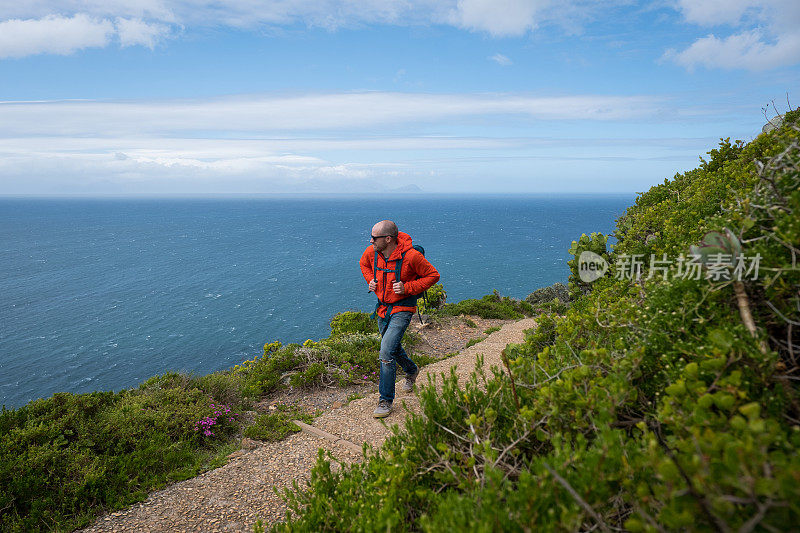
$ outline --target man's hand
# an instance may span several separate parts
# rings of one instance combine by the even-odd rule
[[[394,293],[399,295],[405,293],[405,290],[404,285],[402,281],[395,281],[393,285],[393,289]]]
[[[375,280],[371,280],[369,283],[369,291],[374,292],[376,291],[377,285],[377,284]]]

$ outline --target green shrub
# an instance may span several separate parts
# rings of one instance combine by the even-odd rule
[[[591,288],[591,284],[581,280],[578,270],[578,261],[582,253],[587,252],[591,252],[608,262],[610,258],[606,248],[608,237],[600,233],[593,233],[589,236],[583,233],[577,241],[572,241],[569,253],[574,257],[567,262],[570,269],[570,275],[568,281],[569,295],[570,299],[575,299],[588,292]]]
[[[485,330],[484,329],[484,334],[489,335],[497,331],[500,331],[501,327],[497,326],[492,326],[494,327],[490,327]]]
[[[175,373],[149,379],[137,389],[117,393],[103,392],[79,394],[58,393],[47,399],[37,400],[17,410],[4,410],[0,416],[0,524],[1,530],[72,529],[87,524],[93,516],[105,509],[114,510],[144,499],[148,491],[174,480],[189,478],[214,463],[225,447],[226,437],[234,433],[237,425],[233,416],[218,417],[214,413],[218,404],[199,388],[192,378]],[[211,435],[205,435],[194,427],[208,417],[217,418]]]
[[[494,293],[483,297],[479,300],[473,299],[469,299],[453,304],[446,304],[437,312],[444,316],[453,316],[466,315],[477,316],[487,319],[518,319],[533,315],[533,308],[528,302],[516,300],[508,297],[502,297],[495,291]]]
[[[557,282],[555,284],[535,290],[534,292],[527,296],[525,300],[532,305],[543,304],[556,299],[565,304],[569,302],[569,289],[563,283]]]
[[[455,353],[447,354],[441,358],[434,356],[429,355],[422,353],[416,353],[411,356],[413,360],[418,367],[423,367],[438,361],[443,358],[452,357],[450,356],[456,355]]]
[[[542,313],[553,313],[561,315],[565,314],[569,308],[569,304],[565,303],[558,299],[554,299],[551,301],[542,303],[535,306],[537,312]]]
[[[330,321],[331,332],[330,339],[340,336],[351,334],[361,334],[368,335],[374,333],[378,330],[376,319],[372,319],[370,314],[364,312],[352,311],[347,311],[336,314]]]
[[[279,342],[267,343],[264,348],[264,355],[242,363],[233,368],[231,380],[240,383],[242,397],[246,400],[252,400],[285,386],[300,387],[333,386],[343,386],[377,379],[379,368],[378,356],[381,340],[376,323],[367,313],[348,311],[335,315],[331,321],[331,336],[317,341],[307,340],[303,345],[295,344],[284,346]],[[411,349],[421,338],[411,330],[407,330],[403,340],[406,349]],[[214,377],[218,382],[223,377]]]
[[[437,283],[427,290],[425,299],[420,298],[417,302],[419,312],[423,314],[427,314],[441,307],[446,302],[446,293],[442,284],[441,283]]]
[[[241,374],[229,370],[225,370],[198,377],[196,380],[197,387],[203,390],[209,395],[215,398],[221,403],[233,406],[235,409],[242,410],[249,406],[250,402],[243,395],[243,386]]]
[[[278,342],[266,344],[263,356],[246,361],[234,367],[233,372],[240,374],[243,395],[248,398],[257,398],[276,389],[281,385],[286,373],[292,371],[302,365],[303,361],[297,351],[300,346],[294,343],[284,347]]]
[[[310,424],[313,418],[297,408],[283,404],[277,404],[274,411],[256,416],[254,423],[244,429],[243,434],[247,437],[252,439],[270,442],[279,441],[285,438],[289,435],[300,431],[299,427],[292,420],[300,420]]]
[[[465,348],[468,348],[475,345],[479,343],[485,339],[485,337],[477,337],[479,338],[475,338],[471,339],[466,343]]]
[[[569,307],[570,296],[568,287],[561,283],[556,283],[550,286],[538,289],[529,295],[525,300],[531,304],[537,313],[549,313],[564,314]],[[577,243],[575,243],[576,247],[577,252]],[[599,247],[594,248],[599,249]]]

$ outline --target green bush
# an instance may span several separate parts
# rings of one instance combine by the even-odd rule
[[[473,299],[469,299],[456,303],[450,304],[446,304],[439,309],[438,313],[443,316],[453,316],[466,315],[477,316],[487,319],[518,319],[533,315],[533,308],[528,302],[516,300],[509,297],[501,297],[496,291],[492,294],[486,295],[479,300]]]
[[[475,345],[479,343],[485,339],[485,337],[479,337],[471,339],[466,343],[465,348],[468,348]]]
[[[577,241],[572,241],[569,253],[575,257],[567,262],[570,269],[570,274],[568,282],[569,295],[570,299],[575,299],[588,292],[591,288],[591,284],[580,279],[578,268],[578,260],[581,254],[585,252],[592,252],[608,262],[609,260],[609,255],[606,248],[608,237],[600,233],[593,233],[589,236],[583,233]]]
[[[549,313],[564,314],[569,307],[570,296],[568,287],[561,283],[556,283],[550,286],[538,289],[529,295],[525,300],[531,304],[537,313]]]
[[[225,370],[201,376],[195,379],[197,387],[204,391],[210,396],[216,399],[221,403],[232,406],[238,410],[243,410],[251,403],[243,395],[243,386],[241,375],[235,372],[229,370]]]
[[[225,448],[226,439],[237,427],[234,415],[216,416],[218,403],[197,387],[191,378],[176,373],[149,379],[137,389],[117,393],[101,392],[79,395],[59,393],[47,399],[37,400],[17,410],[2,410],[0,421],[0,530],[73,529],[87,524],[93,516],[104,509],[114,510],[144,499],[147,492],[168,482],[193,476],[216,461]],[[198,424],[209,418],[214,418],[213,435],[204,435]]]
[[[331,332],[330,339],[341,336],[351,334],[361,334],[368,335],[374,333],[378,330],[377,323],[377,319],[373,319],[370,314],[364,312],[354,311],[347,311],[336,314],[330,321]]]
[[[565,314],[569,308],[569,304],[565,303],[558,299],[554,299],[551,301],[542,303],[535,306],[536,311],[543,313],[553,313],[561,315]]]
[[[446,293],[442,284],[441,283],[437,283],[427,290],[425,299],[420,298],[417,302],[417,306],[420,313],[424,314],[428,314],[434,310],[438,309],[446,302]]]
[[[252,425],[246,427],[243,432],[245,436],[252,439],[270,442],[281,441],[289,435],[300,431],[299,427],[292,420],[300,420],[310,424],[313,418],[296,408],[283,404],[276,404],[274,412],[258,415]]]
[[[556,299],[565,304],[569,302],[569,289],[563,283],[557,282],[555,284],[535,290],[534,292],[527,296],[525,300],[532,305],[543,304]]]
[[[218,465],[233,448],[232,439],[241,426],[236,413],[260,397],[284,385],[307,386],[346,384],[375,379],[380,341],[375,323],[364,313],[349,312],[333,317],[331,338],[286,346],[276,341],[265,345],[263,355],[229,369],[197,378],[175,373],[151,378],[137,388],[116,393],[69,394],[61,393],[14,410],[3,409],[0,415],[0,530],[72,529],[85,525],[100,512],[115,510],[146,498],[147,492],[172,481],[189,478],[203,470]],[[270,438],[279,438],[281,425],[262,419],[249,433],[273,431]]]

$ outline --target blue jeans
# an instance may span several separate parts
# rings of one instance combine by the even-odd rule
[[[382,336],[379,358],[380,362],[380,370],[379,387],[380,399],[393,402],[395,395],[396,363],[400,366],[406,374],[412,374],[419,370],[417,366],[408,356],[401,345],[402,338],[412,318],[412,314],[409,310],[395,313],[384,318],[378,318],[379,331]]]

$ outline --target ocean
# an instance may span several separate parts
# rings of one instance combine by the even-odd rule
[[[142,199],[0,199],[0,403],[9,408],[61,391],[76,393],[132,387],[154,375],[175,371],[203,374],[223,369],[260,354],[265,341],[299,342],[328,336],[330,317],[343,310],[373,310],[375,301],[359,271],[358,260],[368,243],[370,229],[376,221],[389,218],[426,249],[426,257],[439,269],[449,302],[480,297],[493,291],[521,299],[537,288],[568,280],[569,244],[583,233],[612,232],[616,220],[634,200],[634,195],[617,196],[401,197],[302,197]]]

